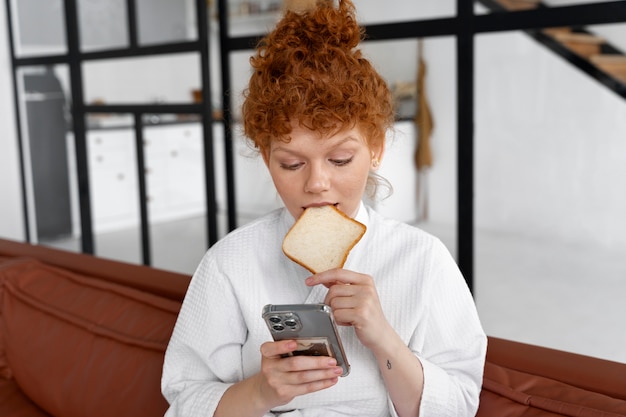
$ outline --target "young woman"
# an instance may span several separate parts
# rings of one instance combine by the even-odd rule
[[[414,227],[384,218],[361,201],[375,183],[375,172],[384,154],[385,133],[393,126],[393,109],[388,86],[356,48],[362,37],[351,2],[318,0],[316,8],[301,13],[287,12],[274,31],[263,40],[251,61],[253,69],[243,108],[244,130],[260,152],[285,206],[229,234],[208,251],[194,275],[165,356],[162,390],[170,405],[167,416],[252,416],[377,416],[474,416],[477,409],[487,343],[470,293],[452,257],[438,239]],[[351,252],[343,268],[312,275],[281,252],[282,238],[307,206],[332,205],[367,226],[367,232]],[[265,304],[322,303],[332,307],[351,366],[350,375],[340,378],[341,369],[332,358],[303,356],[281,357],[297,348],[294,341],[273,342],[260,313]]]

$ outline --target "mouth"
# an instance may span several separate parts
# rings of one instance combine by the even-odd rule
[[[338,207],[339,203],[322,202],[320,203],[313,203],[302,207],[303,209],[304,210],[311,207],[322,207],[324,206],[331,205],[335,207]]]

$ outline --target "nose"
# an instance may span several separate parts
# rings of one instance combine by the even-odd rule
[[[320,193],[326,191],[330,188],[330,178],[329,174],[325,168],[322,164],[312,164],[309,166],[308,175],[305,184],[305,192],[310,193]]]

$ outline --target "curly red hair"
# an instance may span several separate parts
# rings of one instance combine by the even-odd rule
[[[348,0],[340,0],[336,8],[332,0],[318,0],[315,8],[303,13],[288,11],[273,31],[259,42],[256,54],[250,60],[253,70],[245,96],[242,111],[245,135],[252,140],[257,148],[263,152],[267,151],[272,140],[288,141],[293,123],[299,123],[304,127],[326,134],[354,126],[360,129],[366,138],[371,149],[383,146],[386,132],[394,123],[393,105],[389,89],[385,81],[356,47],[363,38],[364,32],[356,21],[354,4]]]

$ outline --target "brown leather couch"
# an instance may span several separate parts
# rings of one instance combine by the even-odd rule
[[[20,417],[43,416],[68,417],[121,417],[162,416],[168,405],[159,392],[163,355],[189,280],[188,276],[160,270],[0,239],[0,416]],[[626,416],[626,365],[593,358],[490,337],[479,417],[554,416],[609,417]]]

